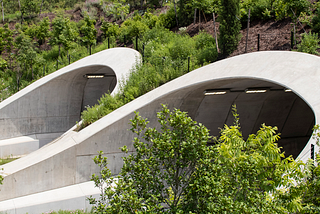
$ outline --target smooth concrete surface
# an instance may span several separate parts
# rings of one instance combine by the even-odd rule
[[[109,167],[114,174],[119,173],[122,166],[122,159],[124,155],[118,148],[127,144],[130,151],[134,152],[132,141],[134,136],[130,131],[129,121],[134,115],[134,111],[139,111],[141,116],[146,117],[151,121],[148,125],[158,127],[156,114],[161,108],[161,104],[167,104],[170,109],[177,108],[188,111],[191,117],[209,125],[212,134],[225,123],[232,124],[232,118],[230,114],[231,105],[236,103],[239,109],[241,127],[244,129],[244,135],[257,130],[263,120],[268,119],[268,125],[278,124],[286,135],[284,145],[289,144],[292,139],[295,144],[287,146],[297,151],[299,146],[302,151],[297,157],[305,160],[310,157],[310,151],[311,143],[315,144],[314,139],[310,138],[311,134],[310,129],[315,124],[319,123],[320,113],[320,102],[318,98],[320,91],[320,58],[309,54],[294,52],[268,51],[241,55],[216,62],[193,71],[181,77],[171,81],[136,99],[107,115],[79,132],[69,131],[58,139],[44,146],[31,154],[3,166],[4,185],[0,187],[0,201],[16,198],[77,184],[89,181],[92,174],[98,172],[98,168],[91,159],[102,149],[109,161]],[[209,89],[227,89],[231,90],[226,97],[206,97],[203,92]],[[245,88],[267,87],[269,91],[265,94],[245,94]],[[282,91],[286,88],[292,89],[292,94],[286,94]],[[205,117],[206,113],[210,116],[211,120]],[[215,123],[215,119],[223,122]]]
[[[80,118],[81,111],[88,105],[94,105],[99,97],[105,93],[116,93],[119,89],[119,82],[128,76],[133,65],[139,60],[140,54],[133,49],[125,48],[114,48],[105,50],[84,58],[69,65],[40,79],[7,99],[0,103],[0,140],[35,134],[63,133],[72,127]],[[88,74],[102,74],[106,76],[102,79],[89,79],[84,75]]]
[[[26,155],[30,153],[39,149],[39,140],[38,140],[33,137],[27,136],[22,136],[24,137],[20,137],[3,140],[0,140],[0,158],[17,157]]]
[[[2,140],[0,140],[0,158],[17,157],[25,156],[25,155],[29,154],[34,151],[38,150],[41,147],[47,144],[61,136],[64,132],[58,132],[60,133],[39,134],[32,135],[28,136],[24,136],[13,138]]]
[[[88,197],[93,196],[94,198],[98,198],[100,193],[99,189],[94,187],[94,183],[90,181],[91,182],[87,182],[66,187],[26,196],[8,200],[0,202],[0,213],[11,214],[35,214],[48,213],[54,210],[56,211],[61,210],[72,210],[81,209],[85,210],[90,211],[92,206],[87,199]]]

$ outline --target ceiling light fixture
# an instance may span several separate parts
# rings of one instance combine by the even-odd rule
[[[292,90],[290,89],[284,89],[285,92],[292,92]]]
[[[205,96],[210,95],[223,95],[227,93],[229,91],[226,89],[208,89],[210,90],[205,90],[204,93]]]
[[[265,93],[269,90],[265,88],[248,88],[250,89],[246,89],[245,92],[245,93],[250,94],[261,93]]]
[[[100,79],[105,77],[105,74],[85,74],[84,77],[88,79]]]

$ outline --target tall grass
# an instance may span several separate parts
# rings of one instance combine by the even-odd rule
[[[149,30],[145,33],[141,43],[145,44],[144,63],[138,64],[132,69],[126,81],[122,82],[119,93],[114,96],[107,94],[103,95],[96,105],[88,108],[82,112],[82,118],[83,122],[81,128],[87,126],[123,105],[148,92],[188,72],[188,66],[190,71],[216,59],[217,55],[216,49],[207,49],[213,47],[214,47],[214,39],[208,34],[203,32],[193,38],[187,35],[179,35],[160,27]],[[141,49],[141,44],[138,48]],[[213,52],[208,52],[208,50]]]

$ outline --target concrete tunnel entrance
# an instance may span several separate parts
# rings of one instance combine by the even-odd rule
[[[220,136],[220,129],[224,124],[233,125],[232,105],[236,104],[240,119],[241,130],[245,139],[249,134],[256,133],[264,122],[267,126],[277,126],[282,138],[278,141],[278,145],[283,148],[286,156],[291,155],[295,158],[298,156],[309,140],[312,135],[312,129],[315,123],[315,117],[313,111],[306,102],[292,91],[280,85],[263,80],[244,78],[221,80],[204,84],[191,92],[184,100],[180,110],[188,111],[190,116],[195,120],[203,124],[209,129],[212,136]]]
[[[94,104],[98,104],[98,100],[106,93],[111,93],[114,89],[117,83],[117,79],[115,74],[113,70],[110,68],[105,66],[93,72],[88,72],[82,77],[86,79],[86,82],[84,88],[82,102],[81,108],[81,112],[87,108],[85,107],[91,106],[89,107],[96,105]]]

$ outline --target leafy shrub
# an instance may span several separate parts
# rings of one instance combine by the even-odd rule
[[[276,19],[280,20],[281,19],[288,17],[290,17],[293,19],[298,18],[302,12],[307,12],[309,13],[311,8],[311,4],[310,1],[306,0],[275,0],[273,6],[274,6]]]
[[[319,48],[320,48],[319,44],[318,44],[320,40],[319,41],[318,34],[316,33],[309,32],[311,33],[304,33],[302,36],[301,43],[297,45],[297,51],[302,52],[308,53],[311,54],[319,55],[319,52],[316,50]]]
[[[103,21],[101,27],[102,28],[100,28],[103,33],[103,34],[106,38],[109,37],[118,37],[120,34],[120,30],[119,25],[115,23],[111,23],[106,21]]]
[[[138,36],[138,37],[146,32],[148,28],[148,26],[141,21],[139,20],[128,19],[122,24],[121,29],[121,35],[126,35],[128,39],[131,39]]]
[[[158,20],[158,16],[151,14],[153,13],[147,12],[146,12],[143,17],[143,20],[142,20],[150,29],[156,26],[156,24]]]
[[[159,26],[170,29],[174,27],[175,26],[176,26],[175,15],[174,8],[173,7],[169,7],[171,8],[165,13],[160,14],[158,18],[158,21],[156,23],[157,26]]]
[[[189,36],[185,36],[177,35],[174,40],[169,43],[168,46],[169,52],[169,56],[174,60],[182,60],[187,59],[188,56],[193,55],[195,49],[194,48],[194,40],[190,39],[190,37]]]
[[[311,23],[312,29],[315,33],[320,33],[320,4],[317,4],[314,16],[312,20],[312,25]]]
[[[248,13],[249,9],[251,9],[250,14],[251,19],[269,19],[271,18],[272,8],[272,0],[245,0],[240,2],[240,11],[241,19],[242,23],[246,22],[248,17]]]
[[[215,40],[211,35],[203,31],[194,37],[193,38],[195,41],[195,49],[198,50],[196,56],[198,60],[201,65],[207,62],[212,62],[216,60],[218,55],[217,48],[216,50]]]

